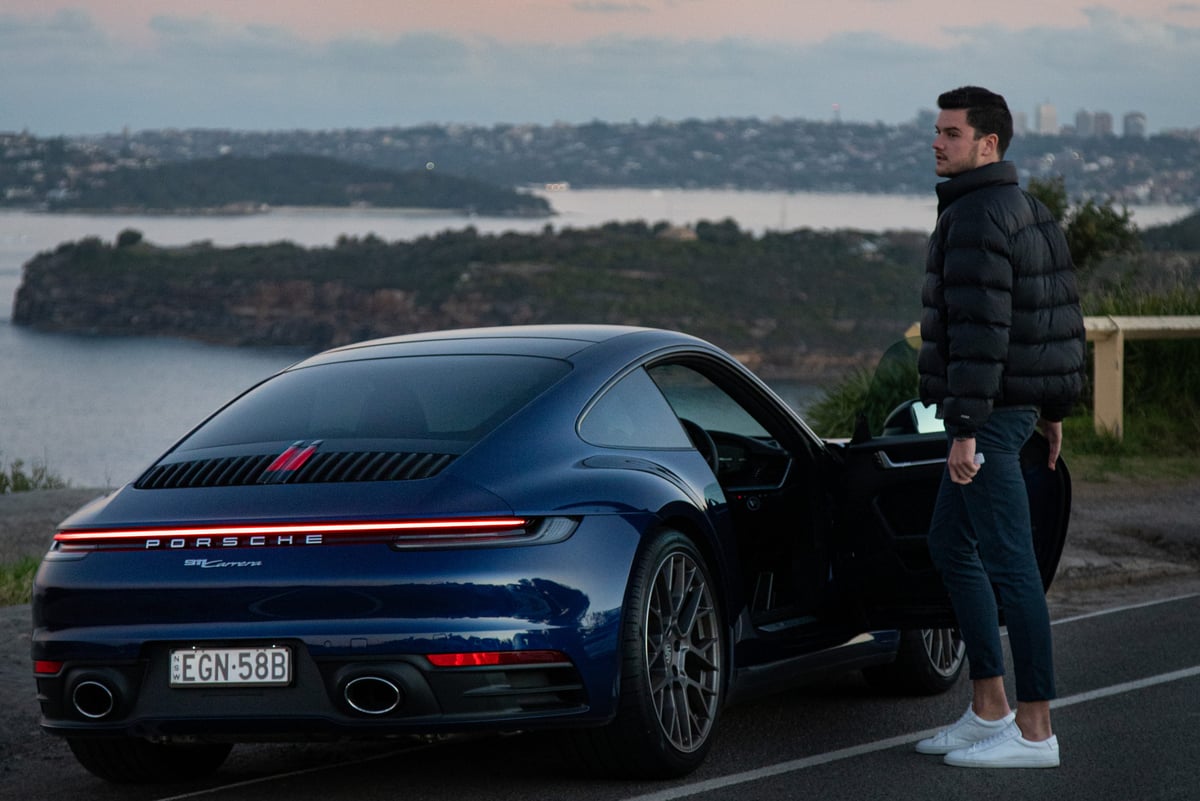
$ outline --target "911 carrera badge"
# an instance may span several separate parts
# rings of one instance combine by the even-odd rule
[[[204,569],[219,568],[239,568],[260,567],[263,565],[263,561],[231,561],[216,559],[188,559],[184,561],[184,567],[199,567]]]

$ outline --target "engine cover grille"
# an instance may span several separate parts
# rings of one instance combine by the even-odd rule
[[[318,452],[296,470],[269,470],[279,454],[235,456],[156,465],[145,472],[134,485],[140,489],[165,489],[253,485],[275,483],[325,483],[414,480],[434,477],[457,458],[454,454],[378,451],[345,451],[341,452]]]

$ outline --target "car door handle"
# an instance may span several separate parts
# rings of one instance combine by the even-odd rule
[[[892,460],[886,451],[881,450],[876,452],[875,457],[878,464],[885,470],[911,468],[932,466],[946,463],[946,458],[944,457],[923,460],[919,460],[903,462],[897,462]]]

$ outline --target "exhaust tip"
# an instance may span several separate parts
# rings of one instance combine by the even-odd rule
[[[86,718],[95,720],[103,718],[111,714],[116,705],[116,697],[114,691],[105,683],[95,680],[85,680],[78,683],[72,692],[72,703],[76,711]]]
[[[367,715],[383,715],[391,712],[400,706],[403,694],[399,686],[392,680],[379,676],[360,676],[345,682],[343,693],[346,703],[354,710]]]

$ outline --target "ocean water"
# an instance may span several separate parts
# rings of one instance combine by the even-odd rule
[[[250,217],[96,216],[0,212],[0,467],[17,460],[44,465],[76,487],[117,487],[135,478],[153,459],[223,403],[269,375],[309,354],[295,349],[219,347],[172,339],[91,337],[38,333],[11,325],[12,302],[24,264],[36,254],[91,235],[111,242],[125,228],[137,229],[154,244],[174,245],[207,240],[218,246],[288,241],[307,246],[332,245],[340,235],[375,235],[389,241],[407,240],[444,230],[473,226],[482,232],[537,231],[546,226],[584,228],[612,221],[664,221],[679,225],[730,218],[746,231],[855,227],[865,230],[928,229],[933,223],[935,203],[928,197],[847,194],[619,189],[546,192],[558,215],[548,220],[520,220],[387,211],[282,209]],[[1138,224],[1149,225],[1178,219],[1191,211],[1183,207],[1140,207],[1133,210]],[[787,383],[774,388],[798,409],[819,393],[816,387]]]

